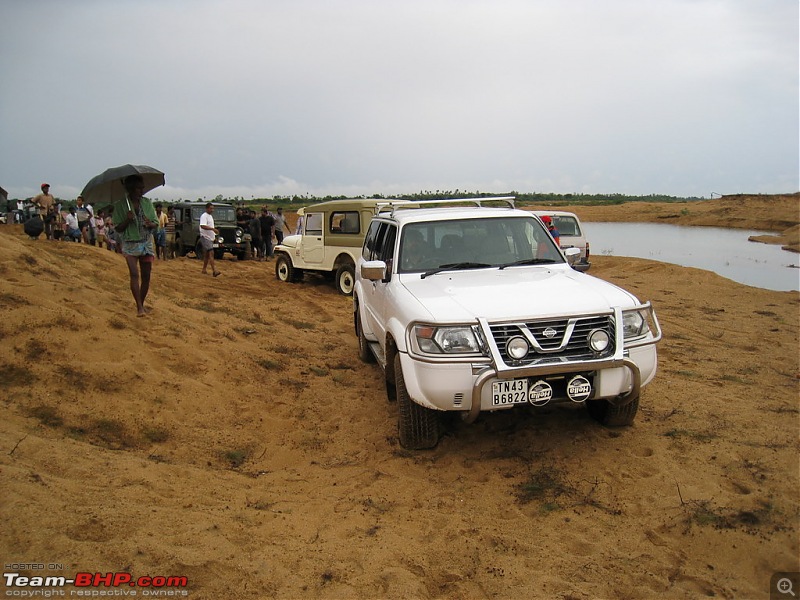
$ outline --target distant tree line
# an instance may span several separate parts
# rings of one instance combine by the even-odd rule
[[[517,205],[614,205],[632,201],[655,202],[683,202],[704,200],[699,197],[679,197],[660,194],[642,195],[610,194],[585,194],[529,193],[514,191],[495,193],[455,189],[457,190],[438,190],[434,191],[424,190],[416,193],[390,196],[379,194],[355,196],[356,198],[400,199],[421,201],[454,198],[481,198],[501,196],[515,196]],[[322,202],[350,198],[354,196],[338,195],[315,196],[308,194],[301,195],[278,195],[271,197],[245,199],[241,197],[226,198],[221,195],[216,196],[212,201],[229,203],[238,206],[259,206],[263,205],[289,207],[299,207]],[[204,197],[196,201],[207,201]]]

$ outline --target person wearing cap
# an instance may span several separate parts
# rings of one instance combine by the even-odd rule
[[[560,234],[553,223],[551,217],[547,215],[541,217],[542,222],[544,223],[547,228],[549,233],[556,243],[556,245],[560,247]]]
[[[41,193],[32,199],[32,203],[37,207],[37,211],[44,224],[47,215],[55,204],[55,198],[49,193],[50,185],[47,183],[41,183]],[[45,226],[45,232],[47,239],[52,239],[52,225],[49,227]]]

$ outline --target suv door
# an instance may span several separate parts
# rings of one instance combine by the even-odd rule
[[[324,259],[324,213],[306,213],[305,220],[305,225],[302,240],[302,259],[305,264],[321,264]]]
[[[386,278],[381,281],[365,281],[363,286],[365,297],[364,301],[365,307],[366,328],[374,334],[380,342],[384,340],[386,331],[385,320],[385,314],[387,287],[391,283],[395,251],[395,243],[397,235],[397,228],[393,223],[379,222],[373,243],[365,244],[364,260],[380,260],[386,263]]]

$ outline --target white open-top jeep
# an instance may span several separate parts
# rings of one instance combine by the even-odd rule
[[[561,253],[540,220],[528,211],[514,209],[512,198],[493,199],[442,201],[415,203],[414,208],[398,206],[380,209],[371,222],[357,263],[354,296],[354,323],[362,361],[377,360],[385,371],[388,395],[399,403],[399,435],[402,446],[412,449],[434,447],[440,437],[440,413],[457,410],[466,422],[473,422],[482,411],[507,410],[519,405],[540,406],[552,401],[585,403],[592,417],[609,426],[632,424],[638,409],[641,390],[654,377],[657,365],[656,344],[662,336],[653,308],[617,286],[572,269],[566,260],[580,252],[576,247]]]

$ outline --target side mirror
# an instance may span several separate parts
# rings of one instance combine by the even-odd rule
[[[361,276],[365,279],[372,281],[383,281],[386,275],[387,267],[386,262],[377,260],[375,261],[368,261],[361,264]]]
[[[577,262],[580,256],[581,252],[580,248],[573,247],[569,247],[563,252],[569,265],[573,265]]]

